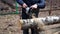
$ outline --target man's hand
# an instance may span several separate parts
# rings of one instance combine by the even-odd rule
[[[24,3],[22,7],[25,8],[28,6]]]
[[[33,9],[37,9],[37,4],[35,4],[30,7]]]

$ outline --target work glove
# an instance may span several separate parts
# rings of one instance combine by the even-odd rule
[[[21,6],[24,8],[27,8],[27,5],[25,3]]]
[[[33,9],[37,9],[37,4],[35,4],[30,7]]]

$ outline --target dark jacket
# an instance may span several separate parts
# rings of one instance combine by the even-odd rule
[[[44,8],[45,6],[45,0],[15,0],[21,5],[24,3],[26,3],[29,7],[34,4],[37,4],[38,6],[38,8]]]

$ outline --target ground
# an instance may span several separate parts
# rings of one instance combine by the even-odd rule
[[[13,14],[14,15],[10,14],[12,15],[0,15],[0,34],[22,34],[22,30],[21,32],[19,22],[20,16],[19,15]],[[60,25],[59,27],[60,24],[54,24],[52,25],[46,25],[46,28],[48,28],[44,31],[40,31],[40,34],[54,34],[59,31],[60,31],[60,27],[59,29]]]

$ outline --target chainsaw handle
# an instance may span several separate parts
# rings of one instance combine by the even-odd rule
[[[31,12],[32,8],[31,7],[27,7],[26,9],[26,13],[29,13],[29,9]]]

